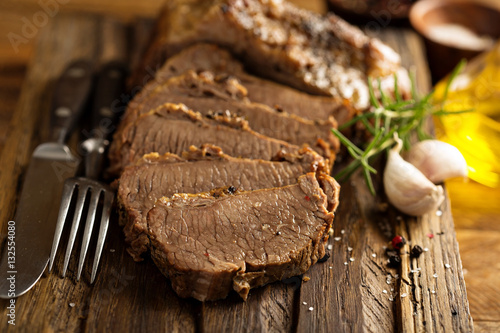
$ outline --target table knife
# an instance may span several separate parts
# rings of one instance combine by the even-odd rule
[[[92,84],[92,69],[89,61],[79,60],[70,64],[63,72],[55,84],[51,114],[50,128],[51,140],[36,147],[33,153],[27,170],[14,220],[8,222],[8,232],[0,264],[0,298],[6,298],[17,297],[27,292],[40,278],[48,264],[64,181],[76,174],[80,159],[71,152],[66,143],[83,112]]]

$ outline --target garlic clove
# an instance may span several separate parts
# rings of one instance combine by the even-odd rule
[[[442,186],[436,186],[421,172],[414,166],[402,158],[399,153],[403,144],[400,139],[396,139],[398,144],[389,151],[387,163],[384,172],[383,180],[385,191],[390,203],[403,212],[410,215],[419,216],[436,209],[444,201],[444,192]]]
[[[412,164],[424,174],[428,179],[434,183],[439,183],[449,178],[458,177],[467,177],[467,165],[463,156],[457,148],[445,142],[437,140],[425,140],[414,144],[405,155],[405,159]]]

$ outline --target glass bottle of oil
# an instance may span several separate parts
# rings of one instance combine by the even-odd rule
[[[478,182],[491,187],[500,187],[500,41],[492,50],[473,59],[455,79],[451,85],[444,106],[445,111],[456,111],[473,109],[473,112],[435,117],[436,131],[437,138],[455,146],[463,153],[469,168],[469,177]],[[435,86],[435,101],[439,103],[442,101],[447,81],[447,77]]]

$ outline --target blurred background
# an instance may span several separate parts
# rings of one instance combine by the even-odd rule
[[[323,1],[293,0],[300,6],[319,12],[324,12],[329,8],[375,35],[378,29],[392,28],[401,29],[415,29],[426,41],[428,57],[434,84],[438,83],[456,64],[462,57],[473,58],[492,47],[500,35],[500,0],[469,0],[465,5],[464,0],[455,0],[455,3],[442,5],[440,0],[327,0]],[[486,182],[455,180],[447,182],[461,255],[471,312],[476,330],[480,332],[500,332],[500,232],[500,189],[498,175],[496,181]],[[3,148],[5,137],[9,130],[9,123],[19,97],[26,69],[30,62],[37,35],[43,28],[43,20],[33,31],[26,28],[27,21],[42,20],[37,14],[42,10],[53,15],[66,12],[86,14],[95,13],[110,15],[128,22],[141,17],[155,18],[164,1],[151,0],[0,0],[0,152]],[[481,96],[480,101],[489,100],[488,109],[492,114],[486,116],[494,121],[489,128],[492,134],[484,135],[485,129],[467,127],[470,133],[482,135],[481,139],[487,143],[498,142],[488,161],[482,163],[487,166],[500,163],[500,128],[493,129],[498,124],[500,109],[500,47],[497,43],[497,58],[477,60],[474,68],[469,67],[469,77],[456,92],[458,98],[465,96],[478,97],[476,86],[479,79],[481,87],[486,87],[490,97]],[[437,122],[437,136],[449,139],[450,129],[448,125]],[[487,9],[472,6],[470,2],[482,3]],[[470,123],[470,119],[463,119],[461,125],[453,124],[459,127]],[[14,34],[25,37],[16,40]],[[410,13],[412,5],[415,9]],[[472,144],[472,149],[478,145]]]

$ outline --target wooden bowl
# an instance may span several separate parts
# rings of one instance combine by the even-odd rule
[[[464,58],[469,59],[490,48],[494,45],[496,39],[500,38],[500,10],[489,6],[485,3],[480,3],[476,0],[421,0],[411,7],[409,18],[412,25],[424,38],[426,44],[429,63],[434,83],[452,71],[459,61]]]

